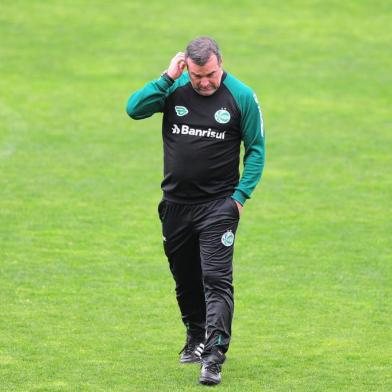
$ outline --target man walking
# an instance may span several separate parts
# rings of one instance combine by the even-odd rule
[[[264,167],[264,141],[262,116],[256,96],[252,90],[222,68],[222,59],[217,43],[209,37],[200,37],[190,42],[184,53],[177,53],[171,61],[168,69],[158,79],[147,84],[128,99],[127,112],[133,119],[142,119],[163,111],[162,133],[164,148],[164,178],[162,182],[163,198],[158,207],[159,216],[162,223],[164,248],[176,285],[176,294],[183,321],[186,327],[186,342],[180,357],[180,363],[202,363],[199,382],[206,385],[218,384],[221,380],[221,369],[231,339],[231,326],[234,307],[232,277],[232,266],[234,241],[242,207],[258,183]],[[245,146],[244,167],[241,179],[239,174],[240,148],[241,140]]]

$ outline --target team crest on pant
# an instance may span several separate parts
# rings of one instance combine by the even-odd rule
[[[233,245],[234,241],[234,237],[235,237],[231,230],[229,230],[223,234],[221,238],[221,241],[224,246],[228,247]]]

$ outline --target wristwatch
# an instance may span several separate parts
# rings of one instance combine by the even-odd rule
[[[168,75],[167,70],[165,70],[160,76],[164,78],[169,81],[169,82],[174,83],[175,80]]]

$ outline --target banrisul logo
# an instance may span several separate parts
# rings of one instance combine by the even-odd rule
[[[224,246],[228,247],[233,245],[234,241],[234,235],[231,230],[229,230],[223,234],[221,238],[221,241]]]
[[[231,117],[229,112],[225,109],[220,109],[214,114],[215,119],[218,123],[225,124],[229,122]]]
[[[193,136],[200,137],[204,137],[224,140],[225,138],[226,131],[221,131],[221,132],[214,130],[210,128],[206,129],[201,129],[193,128],[188,125],[184,124],[181,125],[181,127],[174,123],[171,129],[172,129],[172,134]]]
[[[189,113],[188,109],[186,107],[182,106],[175,106],[175,110],[177,114],[177,115],[181,117],[184,116]]]

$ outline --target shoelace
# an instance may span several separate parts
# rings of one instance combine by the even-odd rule
[[[197,344],[184,343],[186,344],[184,346],[179,353],[179,355],[183,353],[184,352],[188,353],[190,353],[188,354],[193,353],[193,352],[197,346]]]
[[[209,371],[215,374],[219,374],[221,370],[221,365],[216,363],[210,363],[203,366]]]

